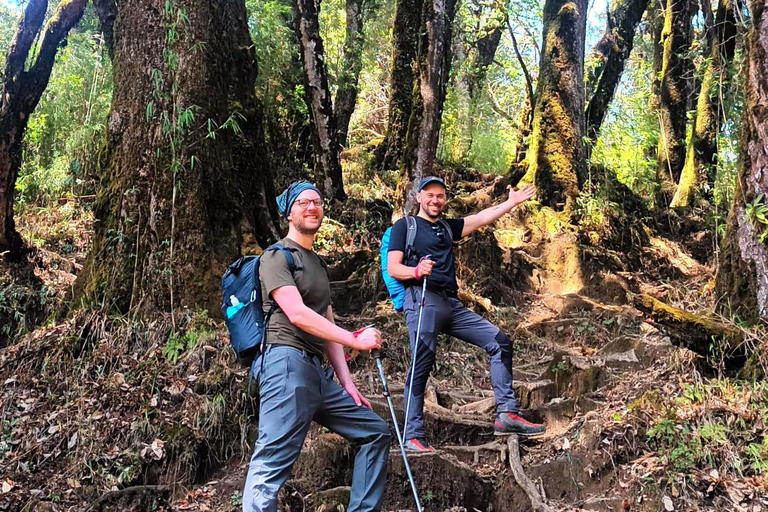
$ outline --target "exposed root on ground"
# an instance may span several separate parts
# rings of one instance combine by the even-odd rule
[[[529,498],[534,511],[539,512],[556,512],[544,500],[536,486],[525,473],[520,460],[519,451],[518,436],[513,434],[508,437],[507,445],[508,449],[510,468],[518,485],[525,491]]]

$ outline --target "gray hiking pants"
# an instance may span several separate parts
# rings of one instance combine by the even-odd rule
[[[424,395],[428,378],[435,361],[438,333],[443,332],[484,349],[490,357],[491,378],[498,412],[517,412],[518,408],[513,389],[512,366],[512,343],[508,336],[488,321],[464,307],[460,300],[427,290],[415,366],[413,382],[410,381],[411,371],[409,367],[405,390],[405,403],[412,392],[407,425],[407,431],[403,434],[406,440],[426,437],[423,415]],[[421,288],[409,287],[406,291],[404,310],[409,334],[412,355],[415,344],[419,310],[421,299]]]
[[[264,365],[258,357],[252,367],[252,372],[259,385],[260,397],[259,433],[254,452],[250,462],[243,497],[243,512],[277,512],[278,492],[290,475],[292,467],[299,455],[312,420],[356,444],[358,449],[355,459],[348,512],[377,512],[381,510],[386,481],[386,473],[391,435],[387,423],[370,409],[364,406],[358,407],[354,401],[332,377],[332,369],[324,370],[318,357],[288,346],[268,345],[264,352]]]

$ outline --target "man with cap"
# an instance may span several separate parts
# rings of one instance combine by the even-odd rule
[[[306,181],[293,184],[277,198],[278,209],[289,225],[288,235],[278,242],[293,252],[295,267],[293,274],[282,251],[268,251],[262,255],[259,269],[265,315],[274,301],[277,305],[267,325],[264,351],[254,361],[251,371],[258,384],[260,396],[258,438],[249,466],[243,497],[243,512],[276,512],[279,490],[288,478],[313,420],[354,443],[358,449],[355,459],[348,512],[377,512],[381,510],[391,436],[388,424],[372,411],[369,402],[356,388],[346,363],[343,346],[361,350],[380,349],[381,336],[378,330],[369,327],[353,333],[335,325],[331,305],[330,287],[325,264],[312,250],[315,235],[323,220],[323,203],[318,189]],[[326,356],[332,368],[325,369],[322,363]],[[334,370],[339,382],[333,380]]]
[[[531,423],[520,417],[512,385],[512,342],[506,334],[486,320],[465,308],[457,297],[458,290],[452,244],[481,227],[491,224],[518,205],[530,199],[535,193],[534,187],[526,186],[518,190],[510,190],[508,199],[502,203],[461,219],[439,219],[447,201],[446,183],[439,177],[430,176],[421,180],[417,189],[418,215],[415,219],[417,230],[408,260],[404,261],[407,230],[407,219],[399,219],[392,228],[388,256],[388,271],[391,276],[401,281],[406,289],[404,308],[412,352],[417,344],[417,353],[413,355],[414,369],[409,369],[405,390],[407,415],[405,437],[407,450],[416,451],[434,451],[427,440],[423,416],[424,394],[428,378],[435,361],[438,333],[443,332],[484,349],[490,357],[491,376],[497,407],[494,429],[496,435],[515,434],[526,436],[540,435],[546,431],[544,425]],[[424,302],[418,345],[416,341],[420,304]],[[426,297],[421,298],[423,278],[427,280]]]

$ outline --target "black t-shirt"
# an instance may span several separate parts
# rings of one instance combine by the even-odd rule
[[[442,290],[455,294],[458,290],[452,245],[445,230],[445,224],[441,222],[432,223],[420,217],[416,217],[417,229],[413,247],[413,253],[414,257],[412,261],[403,261],[403,265],[414,266],[420,259],[427,255],[431,255],[431,259],[435,262],[431,275],[428,279],[428,288]],[[407,226],[406,218],[402,218],[395,223],[391,231],[389,251],[401,251],[405,253]],[[446,219],[445,221],[451,229],[454,241],[461,239],[464,225],[464,219]],[[419,280],[413,279],[401,282],[405,287],[422,284]]]

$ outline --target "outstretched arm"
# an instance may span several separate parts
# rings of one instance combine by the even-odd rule
[[[380,334],[376,329],[367,329],[360,335],[356,337],[350,332],[336,325],[325,316],[320,315],[305,305],[299,292],[295,286],[281,286],[273,291],[271,295],[292,324],[307,333],[316,336],[325,340],[359,350],[379,349],[381,345]]]
[[[518,190],[510,189],[509,198],[499,205],[487,208],[476,214],[471,215],[464,218],[464,226],[462,232],[462,237],[467,236],[479,228],[491,224],[520,204],[521,204],[532,198],[535,192],[535,188],[531,185],[527,185]]]

